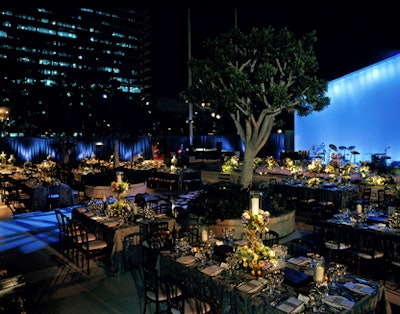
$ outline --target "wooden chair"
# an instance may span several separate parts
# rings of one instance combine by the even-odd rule
[[[56,208],[60,207],[60,195],[57,191],[56,187],[54,186],[49,186],[47,196],[46,194],[47,204],[48,210],[52,210]]]
[[[124,268],[126,271],[136,268],[136,269],[140,268],[142,260],[141,232],[136,232],[126,235],[123,241],[123,256]]]
[[[316,238],[320,240],[319,246],[322,254],[328,262],[333,262],[342,263],[348,255],[348,251],[351,247],[349,240],[346,235],[342,230],[342,226],[330,224],[325,222],[321,221],[316,229]]]
[[[286,245],[288,248],[288,255],[294,257],[305,256],[305,257],[311,254],[315,254],[317,252],[317,248],[315,243],[313,241],[302,238],[295,238],[297,239],[293,239],[286,243]]]
[[[143,313],[146,314],[147,306],[151,303],[155,304],[155,313],[161,313],[161,306],[164,305],[168,314],[170,311],[170,305],[177,302],[177,300],[183,297],[183,291],[180,285],[168,278],[159,276],[159,252],[156,250],[145,248],[146,254],[143,262],[144,286],[144,302]]]
[[[371,278],[376,278],[380,271],[378,271],[379,266],[385,265],[382,261],[384,260],[384,243],[373,233],[360,229],[352,229],[346,229],[347,237],[344,235],[348,240],[351,247],[348,250],[352,256],[351,260],[353,261],[353,272],[358,275],[362,272],[368,275],[373,277]],[[384,269],[382,268],[382,274]]]
[[[362,206],[366,205],[370,205],[371,200],[372,188],[368,188],[363,188],[361,195],[361,198],[359,198],[355,200],[355,204],[361,204]]]
[[[59,209],[55,209],[55,215],[57,220],[59,232],[59,239],[58,243],[59,251],[60,251],[64,254],[66,250],[66,244],[67,233],[68,231],[65,225],[63,214],[61,210]]]
[[[74,235],[74,242],[76,250],[76,263],[78,267],[85,268],[85,260],[86,262],[86,272],[88,276],[90,273],[90,261],[96,259],[101,259],[106,257],[107,242],[103,240],[97,238],[95,234],[91,233],[87,227],[83,225],[79,225],[79,227],[77,228],[72,227],[72,231]]]
[[[188,243],[200,243],[200,236],[199,227],[197,226],[192,225],[188,225],[180,228],[178,232],[178,237],[181,238],[188,238],[186,239],[190,242]]]
[[[144,239],[142,243],[142,245],[147,247],[154,248],[168,248],[171,243],[171,233],[169,229],[168,221],[157,221],[153,223],[152,223],[148,226],[147,235]]]
[[[268,231],[260,234],[262,241],[266,246],[271,247],[275,244],[279,244],[279,237],[280,237],[279,233],[273,230],[269,229]]]
[[[213,297],[202,294],[196,293],[192,296],[185,297],[171,305],[171,313],[176,314],[221,314],[222,309],[221,308],[221,303]]]
[[[400,243],[395,236],[388,235],[384,238],[385,244],[385,268],[384,285],[387,280],[393,280],[396,282],[400,282]]]

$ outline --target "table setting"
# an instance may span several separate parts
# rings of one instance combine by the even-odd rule
[[[180,279],[185,278],[185,284],[188,291],[206,293],[218,298],[221,302],[223,313],[296,313],[360,313],[374,309],[379,306],[385,306],[385,290],[381,285],[348,273],[346,266],[334,263],[325,264],[325,258],[316,254],[309,254],[305,256],[289,256],[286,245],[279,244],[269,247],[264,246],[259,239],[259,232],[264,231],[268,223],[268,213],[260,211],[244,211],[242,219],[246,241],[228,238],[225,231],[216,241],[209,242],[206,237],[199,243],[189,243],[187,239],[176,239],[174,249],[161,251],[160,256],[160,268],[161,274],[173,275]],[[225,259],[221,261],[215,254],[215,249],[219,246],[231,246],[231,251],[227,252]]]

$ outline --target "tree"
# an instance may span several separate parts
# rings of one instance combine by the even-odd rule
[[[213,110],[231,118],[244,145],[243,165],[239,183],[244,187],[250,187],[252,183],[254,159],[267,141],[278,115],[285,112],[292,113],[297,111],[299,115],[305,116],[314,111],[323,110],[330,102],[329,98],[325,96],[327,89],[327,81],[317,78],[318,63],[314,52],[313,45],[316,41],[316,33],[312,32],[297,39],[295,35],[286,28],[277,31],[271,27],[264,28],[252,28],[248,34],[236,28],[226,33],[221,34],[213,40],[208,39],[204,45],[207,50],[207,56],[202,59],[192,59],[188,62],[192,72],[192,78],[193,84],[181,95],[189,102],[196,104],[206,101]]]

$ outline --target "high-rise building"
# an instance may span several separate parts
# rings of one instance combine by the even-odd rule
[[[53,8],[32,7],[22,8],[16,9],[0,9],[0,61],[3,67],[1,79],[5,82],[8,74],[15,70],[22,69],[23,76],[16,76],[12,79],[23,80],[25,84],[35,84],[39,82],[47,86],[52,86],[57,78],[67,77],[69,82],[75,79],[78,85],[80,80],[100,83],[113,81],[118,90],[145,103],[151,101],[150,16],[143,12],[113,8],[101,9],[95,9],[86,7],[57,9]],[[3,96],[3,101],[0,105],[7,106]],[[4,69],[5,64],[10,69]],[[0,90],[4,92],[5,85]]]

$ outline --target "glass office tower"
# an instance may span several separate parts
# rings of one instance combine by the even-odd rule
[[[21,88],[22,84],[36,84],[40,83],[49,86],[59,84],[63,77],[69,77],[68,82],[97,82],[101,83],[110,81],[117,82],[116,88],[133,97],[138,97],[144,102],[149,102],[151,93],[150,24],[149,15],[131,10],[113,9],[69,8],[58,9],[52,8],[30,8],[11,9],[0,9],[0,61],[2,66],[1,73],[2,85],[0,89],[3,93],[1,106],[7,106],[4,95],[5,89]]]

